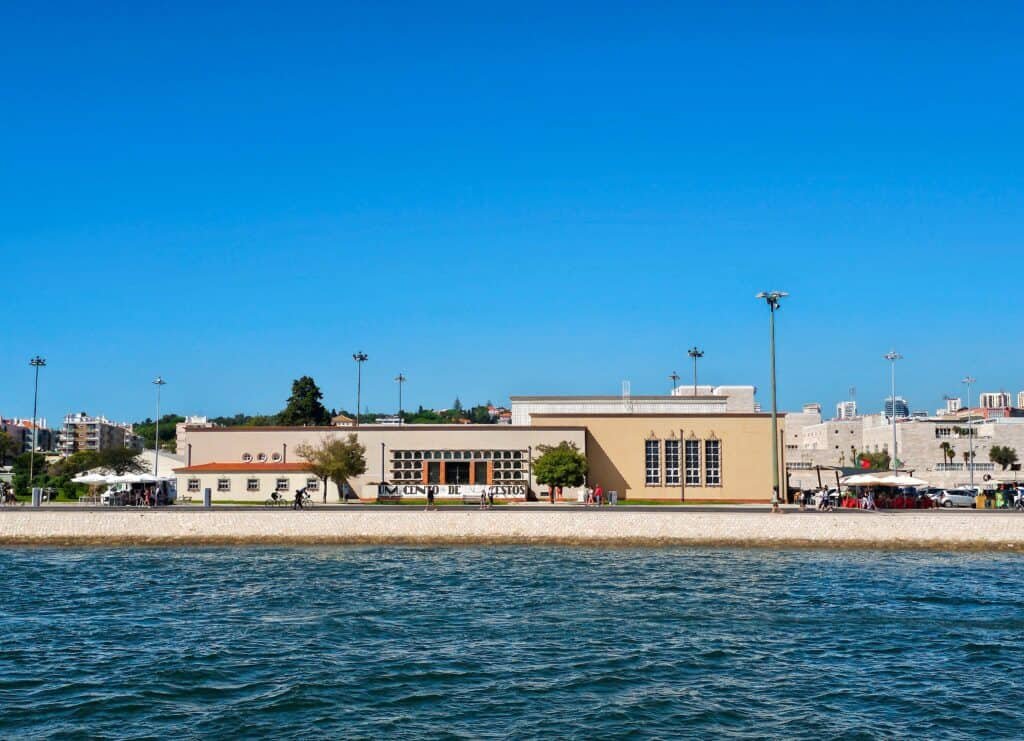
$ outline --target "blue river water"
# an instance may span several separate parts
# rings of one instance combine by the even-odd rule
[[[243,547],[188,549],[1,549],[0,559],[0,738],[270,737],[277,738],[614,738],[619,737],[960,738],[1024,736],[1021,670],[1024,635],[1024,558],[997,554],[680,549]]]

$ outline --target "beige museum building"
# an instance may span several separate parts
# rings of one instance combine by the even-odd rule
[[[185,465],[175,469],[179,495],[199,496],[209,487],[214,501],[266,501],[274,492],[290,498],[298,488],[306,487],[316,500],[338,501],[340,494],[332,482],[326,492],[295,451],[304,444],[316,445],[324,439],[355,434],[366,448],[367,472],[349,483],[358,497],[373,500],[380,494],[421,498],[430,486],[441,496],[455,496],[493,486],[499,498],[525,499],[529,495],[545,496],[547,489],[533,476],[533,465],[541,446],[570,442],[588,457],[588,484],[617,491],[620,500],[652,499],[682,501],[768,502],[771,495],[771,417],[756,410],[753,387],[682,387],[668,396],[512,397],[512,425],[362,425],[358,427],[239,427],[186,426],[179,436],[178,454],[185,456]]]

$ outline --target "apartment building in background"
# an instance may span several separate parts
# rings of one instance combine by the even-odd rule
[[[142,450],[142,438],[135,434],[131,424],[113,422],[102,416],[89,416],[85,411],[66,415],[59,436],[58,450],[64,456],[83,451],[99,451],[114,448],[125,448]]]
[[[984,392],[979,395],[979,406],[984,409],[993,409],[1008,408],[1012,406],[1010,393],[1001,391],[999,392]]]
[[[32,419],[22,418],[0,418],[0,431],[5,432],[15,440],[15,455],[31,451],[35,437],[35,450],[44,452],[57,450],[57,433],[47,427],[46,418],[37,418],[34,425]]]

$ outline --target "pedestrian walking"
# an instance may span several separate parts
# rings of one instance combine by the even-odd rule
[[[594,487],[593,493],[593,497],[595,506],[600,507],[602,503],[603,497],[603,489],[599,484]]]
[[[293,503],[293,509],[303,509],[304,507],[303,499],[305,492],[305,488],[301,488],[296,490]]]
[[[427,504],[424,511],[434,509],[435,498],[434,491],[434,487],[428,485],[427,490]]]
[[[617,490],[610,490],[608,494],[609,498],[609,506],[616,506],[617,504],[618,494]]]

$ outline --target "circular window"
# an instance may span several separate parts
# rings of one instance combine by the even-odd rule
[[[281,460],[281,454],[276,452],[271,455],[271,460],[276,462]]]
[[[260,462],[264,462],[268,459],[265,453],[259,453],[257,456],[257,460]]]
[[[243,462],[251,462],[253,459],[252,455],[249,453],[243,453],[242,458]]]

